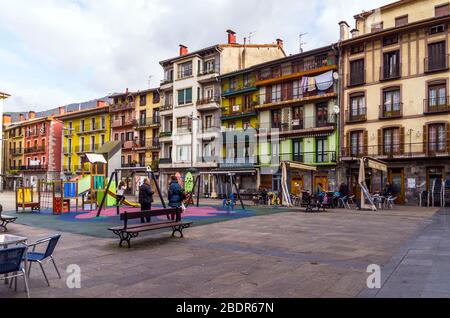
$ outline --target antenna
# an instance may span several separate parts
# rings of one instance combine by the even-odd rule
[[[151,80],[153,76],[151,75],[149,75],[148,78],[148,87],[150,90],[151,86]]]
[[[251,40],[254,35],[256,32],[257,31],[254,31],[250,32],[247,38],[248,38],[248,44],[251,44]]]
[[[307,42],[303,42],[303,37],[309,33],[302,33],[300,34],[299,35],[299,52],[302,53],[303,53],[303,47],[306,43]]]

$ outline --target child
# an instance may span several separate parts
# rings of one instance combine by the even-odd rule
[[[119,207],[122,204],[125,199],[124,194],[125,189],[126,191],[126,185],[124,181],[121,181],[118,186],[116,193],[116,203]]]

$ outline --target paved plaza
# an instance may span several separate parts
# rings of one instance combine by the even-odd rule
[[[449,296],[450,282],[446,276],[450,257],[449,228],[448,212],[414,207],[394,207],[396,209],[376,212],[342,210],[338,209],[319,214],[280,209],[279,213],[263,215],[197,226],[186,230],[184,239],[173,239],[168,232],[142,235],[135,239],[131,249],[117,247],[118,239],[89,236],[63,232],[62,239],[54,254],[63,276],[60,281],[50,263],[46,266],[52,287],[47,286],[38,267],[32,269],[30,283],[31,297],[392,297],[413,296],[418,297]],[[9,233],[29,237],[31,241],[56,232],[54,230],[18,224],[12,224]],[[367,268],[369,264],[381,265],[383,285],[380,290],[366,290]],[[72,263],[81,267],[81,289],[69,289],[66,284],[66,269]],[[25,297],[20,282],[19,293],[0,285],[0,297]]]

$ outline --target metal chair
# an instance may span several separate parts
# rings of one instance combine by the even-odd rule
[[[22,266],[22,262],[27,246],[19,246],[19,247],[0,249],[0,279],[6,280],[11,279],[10,286],[12,285],[12,280],[15,279],[15,286],[17,291],[17,277],[23,276],[25,284],[25,290],[29,299],[30,297],[28,283],[28,279],[25,272],[25,268]]]
[[[28,276],[30,276],[31,270],[31,265],[35,262],[39,264],[41,268],[43,275],[49,287],[50,285],[47,276],[44,270],[43,263],[45,261],[51,260],[60,279],[62,278],[53,257],[53,253],[56,246],[61,236],[60,234],[53,236],[36,241],[36,243],[27,246],[29,247],[33,247],[32,252],[27,252],[27,256],[29,264],[28,272]],[[48,243],[46,249],[44,253],[36,252],[36,247],[46,243]]]
[[[391,196],[389,196],[385,201],[386,207],[390,209],[392,209],[394,206],[395,202],[397,199],[397,197]]]
[[[345,197],[341,197],[338,199],[339,205],[339,206],[343,208],[350,209],[349,201],[349,197],[347,196],[343,196]]]

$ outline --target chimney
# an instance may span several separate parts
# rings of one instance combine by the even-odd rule
[[[33,111],[29,111],[29,114],[28,119],[35,119],[35,112]]]
[[[348,39],[349,37],[349,26],[346,21],[341,21],[340,23],[339,21],[340,31],[340,41],[344,41]]]
[[[95,107],[99,108],[104,107],[106,105],[105,101],[101,100],[97,100],[97,106]]]
[[[277,46],[280,48],[283,48],[283,40],[281,39],[276,39]]]
[[[20,113],[19,116],[19,120],[20,122],[24,121],[24,114]]]
[[[179,47],[179,55],[182,56],[188,54],[188,47],[184,45],[180,44]]]
[[[11,115],[9,114],[3,114],[3,119],[2,117],[3,125],[6,125],[11,124],[12,120],[11,119]]]
[[[226,31],[228,34],[228,44],[236,44],[236,33],[233,31],[229,29]]]
[[[129,93],[129,89],[127,88],[126,87],[126,92],[124,93],[128,94]]]
[[[356,29],[353,29],[350,31],[352,36],[352,38],[358,37],[359,35],[359,30],[355,28]]]
[[[59,109],[59,115],[64,115],[65,113],[65,106],[60,106]]]

